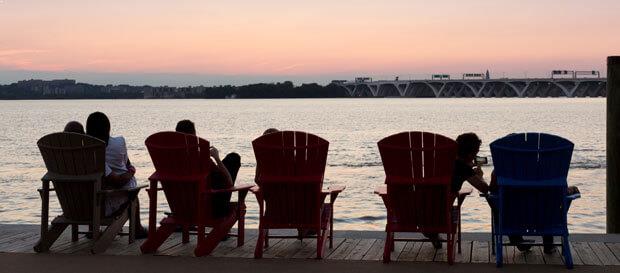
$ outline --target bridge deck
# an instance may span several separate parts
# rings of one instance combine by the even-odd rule
[[[372,261],[381,261],[384,243],[383,232],[351,232],[339,232],[334,241],[334,247],[326,251],[325,256],[327,260]],[[579,234],[571,236],[573,257],[575,265],[620,265],[620,236],[599,234]],[[38,239],[38,225],[0,225],[0,252],[11,253],[33,253],[32,247]],[[307,239],[303,241],[292,239],[270,239],[270,246],[263,256],[268,259],[312,259],[315,254],[315,240]],[[446,247],[436,251],[429,243],[413,242],[397,242],[392,257],[393,261],[434,262],[446,262]],[[494,256],[490,249],[489,234],[469,233],[463,235],[462,253],[456,256],[457,263],[494,263]],[[544,254],[541,247],[535,247],[529,252],[521,252],[512,247],[506,246],[505,250],[504,263],[509,264],[538,264],[561,265],[563,261],[559,250],[552,254]],[[213,257],[222,257],[246,259],[252,258],[256,239],[256,230],[248,230],[244,247],[236,247],[236,239],[232,238],[221,243],[211,255]],[[155,256],[192,256],[195,245],[195,236],[191,236],[190,244],[182,244],[180,233],[175,233],[160,248]],[[76,254],[89,254],[90,240],[82,237],[76,242],[71,242],[69,233],[65,233],[53,246],[50,253]],[[104,255],[142,255],[138,249],[143,240],[139,240],[129,246],[125,237],[118,237]]]

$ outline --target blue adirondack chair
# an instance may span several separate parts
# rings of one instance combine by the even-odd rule
[[[580,194],[567,195],[567,176],[570,165],[574,144],[568,140],[558,136],[542,133],[522,133],[509,135],[496,140],[490,144],[495,173],[497,177],[498,190],[487,197],[491,207],[497,212],[493,220],[493,234],[495,243],[496,261],[497,268],[502,266],[502,260],[503,236],[519,235],[526,236],[561,236],[561,244],[554,244],[562,247],[562,254],[567,268],[572,268],[573,264],[568,239],[567,214],[572,200],[579,198]]]

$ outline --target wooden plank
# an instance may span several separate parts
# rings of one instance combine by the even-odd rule
[[[308,244],[310,240],[302,240],[290,239],[293,241],[284,247],[279,250],[275,255],[276,258],[290,258],[293,256],[299,251],[307,244]]]
[[[556,247],[553,248],[556,250],[549,254],[543,253],[543,257],[545,261],[545,264],[557,265],[561,265],[565,263],[564,262],[562,257],[560,248],[556,246]]]
[[[241,247],[236,248],[228,253],[225,254],[224,257],[243,258],[252,258],[254,257],[254,253],[257,241],[257,236],[251,236],[253,237],[246,238],[244,245]]]
[[[0,248],[8,247],[13,241],[18,240],[23,238],[33,236],[31,235],[35,233],[22,232],[18,232],[16,233],[12,233],[6,236],[5,236],[1,239],[0,240]],[[37,238],[39,237],[37,232],[36,234]]]
[[[269,248],[266,249],[263,254],[263,258],[276,258],[276,255],[281,249],[286,248],[287,245],[293,242],[293,239],[278,239],[278,241],[272,244],[270,244]]]
[[[489,257],[489,243],[487,242],[473,241],[472,246],[471,263],[488,263],[490,262]]]
[[[93,241],[89,240],[81,239],[83,240],[78,240],[78,241],[71,244],[72,245],[61,250],[57,251],[57,253],[71,254],[80,253],[86,253],[91,254],[92,242]]]
[[[384,250],[385,242],[383,239],[376,239],[373,244],[365,255],[364,254],[363,260],[370,261],[378,261],[382,260]]]
[[[518,251],[515,246],[503,246],[503,254],[502,258],[504,264],[515,264],[515,253]],[[493,261],[492,259],[491,263],[495,263],[497,261]]]
[[[462,244],[462,252],[460,253],[457,252],[455,256],[455,263],[470,263],[471,261],[472,242],[470,241],[463,241]],[[446,258],[443,260],[447,260],[447,256]],[[437,260],[437,258],[434,259]]]
[[[602,263],[604,265],[620,265],[620,261],[616,258],[612,252],[604,243],[600,242],[590,242],[589,244],[594,253],[599,259]]]
[[[620,243],[606,243],[606,245],[614,255],[616,258],[620,260]]]
[[[370,249],[374,243],[375,243],[376,239],[362,239],[355,247],[351,253],[344,259],[347,260],[361,260],[364,256]]]
[[[539,246],[532,246],[531,250],[526,252],[525,251],[526,260],[526,264],[544,264],[545,262],[543,256],[542,248]]]
[[[583,263],[583,264],[588,265],[602,265],[602,263],[599,259],[594,253],[594,252],[587,242],[575,242],[570,244],[574,245],[573,246],[575,250],[574,254],[578,254],[578,255]]]
[[[333,248],[329,248],[329,244],[327,241],[325,244],[324,254],[323,256],[324,258],[327,257],[333,253],[336,249],[340,247],[340,245],[347,239],[343,238],[334,238]],[[309,257],[311,258],[315,258],[315,254],[314,256]],[[315,244],[316,246],[316,243]]]
[[[514,264],[526,264],[527,262],[526,258],[527,256],[527,251],[524,252],[520,251],[515,245],[514,250],[514,259],[513,257]]]
[[[420,251],[422,246],[422,242],[407,242],[404,247],[397,259],[399,261],[415,261],[417,256]]]
[[[218,245],[213,251],[210,255],[210,256],[217,257],[224,257],[225,254],[231,251],[236,248],[237,244],[237,242],[235,238],[230,237],[225,241],[221,241]]]
[[[325,256],[329,259],[338,260],[343,260],[353,251],[355,247],[361,240],[359,239],[346,239],[339,247],[328,256]]]
[[[165,256],[167,252],[167,250],[181,244],[181,233],[179,232],[175,232],[165,241],[164,242],[153,255],[158,256]]]
[[[422,244],[419,252],[417,256],[416,257],[415,261],[424,262],[428,262],[433,261],[436,251],[436,250],[430,242],[422,242]],[[443,247],[446,247],[444,243]]]
[[[17,240],[12,241],[10,244],[1,251],[12,252],[20,252],[17,250],[28,248],[33,250],[33,246],[37,243],[39,238],[35,236],[30,236],[32,237],[23,237]]]
[[[142,255],[140,248],[140,246],[147,240],[145,239],[135,240],[132,244],[128,244],[127,240],[120,240],[113,242],[113,243],[109,249],[109,250],[105,252],[105,254],[112,255]]]
[[[584,264],[574,247],[573,243],[570,243],[569,245],[572,256],[574,266],[575,265],[584,265]]]
[[[375,261],[379,261],[383,260],[383,255],[384,251],[385,241],[381,239],[376,239],[372,246],[364,256],[361,260]],[[393,261],[397,260],[404,248],[407,242],[401,241],[396,241],[395,244],[394,251],[391,252],[390,259]]]
[[[316,240],[304,240],[304,242],[309,241],[301,250],[294,254],[292,258],[300,258],[304,259],[311,258],[316,258]],[[323,258],[329,257],[329,255],[336,251],[346,240],[343,238],[334,238],[333,248],[329,249],[329,245],[328,241],[325,245],[324,254]]]

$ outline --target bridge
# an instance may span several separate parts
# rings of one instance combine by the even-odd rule
[[[412,97],[416,98],[469,97],[606,97],[606,78],[537,78],[517,79],[503,78],[501,79],[459,79],[452,80],[448,79],[430,80],[385,80],[373,81],[369,80],[359,81],[335,81],[331,82],[346,89],[349,95],[353,97]]]

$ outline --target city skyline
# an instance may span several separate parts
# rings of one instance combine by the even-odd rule
[[[333,79],[349,79],[360,76],[388,79],[398,76],[403,79],[428,77],[433,73],[458,74],[490,70],[493,77],[547,77],[552,69],[604,70],[606,56],[620,53],[620,36],[614,34],[620,27],[620,21],[614,14],[620,7],[620,1],[600,0],[586,4],[581,1],[493,1],[485,0],[432,3],[425,1],[352,1],[297,3],[277,0],[212,3],[191,0],[175,2],[158,0],[146,1],[62,1],[0,0],[0,31],[4,39],[0,44],[0,83],[4,84],[30,78],[73,78],[79,81],[97,84],[144,84],[177,86],[190,85],[246,84],[256,82],[278,82],[290,80],[296,83],[311,82],[326,83]]]

